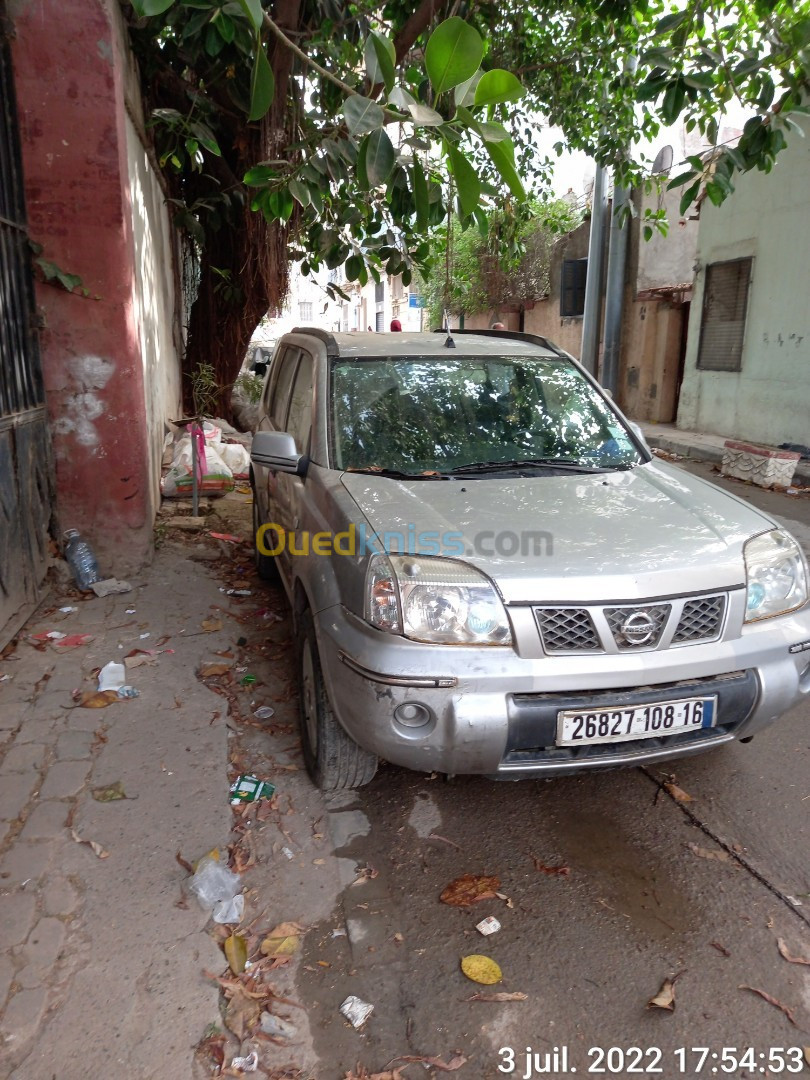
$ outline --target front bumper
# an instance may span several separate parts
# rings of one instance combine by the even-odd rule
[[[684,756],[755,734],[810,694],[810,651],[790,653],[795,644],[810,640],[810,605],[791,615],[746,626],[740,638],[662,651],[621,655],[524,658],[508,647],[452,647],[421,644],[375,630],[342,607],[328,608],[315,617],[322,667],[330,700],[340,723],[359,744],[392,763],[420,771],[489,775],[504,778],[553,776],[588,769],[635,765]],[[664,737],[570,748],[555,746],[556,715],[560,709],[617,707],[717,694],[716,727]],[[419,727],[411,727],[400,706],[419,705],[430,718]]]

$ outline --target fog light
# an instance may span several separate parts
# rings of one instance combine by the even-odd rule
[[[401,705],[396,708],[394,712],[394,717],[398,723],[410,728],[418,728],[423,727],[429,723],[431,719],[431,713],[429,709],[422,704],[409,702]]]

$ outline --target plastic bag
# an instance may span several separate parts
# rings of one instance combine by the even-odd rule
[[[223,443],[219,446],[218,451],[222,459],[231,470],[235,478],[247,478],[249,474],[250,464],[250,458],[248,452],[242,444],[238,443]]]
[[[200,860],[188,888],[197,898],[202,908],[211,913],[217,923],[233,923],[241,921],[244,910],[244,897],[239,893],[240,885],[240,878],[216,859],[209,855]]]
[[[162,482],[163,495],[169,497],[190,497],[193,489],[192,456],[191,437],[185,436],[178,441],[173,462]],[[198,491],[202,494],[224,493],[233,489],[233,474],[214,447],[210,443],[205,446],[205,461],[202,465],[202,476],[198,480]]]

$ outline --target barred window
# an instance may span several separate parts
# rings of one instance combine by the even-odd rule
[[[310,322],[313,317],[313,302],[303,302],[299,302],[299,314],[301,321]]]
[[[702,317],[697,367],[703,370],[726,371],[740,371],[748,296],[752,265],[751,257],[709,264],[707,268],[703,302]]]
[[[588,258],[573,260],[564,260],[562,264],[562,273],[560,297],[560,315],[564,317],[582,316],[584,312],[585,300],[585,287],[586,283]]]

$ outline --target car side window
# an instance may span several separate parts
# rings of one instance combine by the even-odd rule
[[[273,364],[273,369],[275,377],[273,389],[269,400],[270,408],[270,418],[275,429],[281,431],[285,431],[286,427],[290,388],[291,388],[301,350],[296,347],[288,347]]]
[[[290,404],[286,430],[294,438],[297,451],[302,454],[308,452],[311,426],[313,398],[313,360],[310,354],[303,351],[290,397]]]

